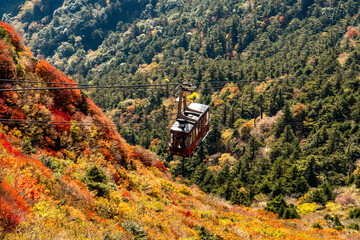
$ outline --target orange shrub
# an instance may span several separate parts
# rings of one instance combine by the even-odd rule
[[[75,82],[66,76],[64,73],[57,69],[47,62],[43,60],[39,61],[39,62],[35,71],[37,75],[41,77],[44,81],[48,82],[65,83],[75,84]],[[65,108],[63,109],[68,109],[69,105],[73,105],[77,106],[80,102],[81,94],[79,89],[63,89],[61,90],[56,90],[53,92],[54,94],[55,105],[58,106]],[[52,87],[69,87],[69,85],[53,84]]]
[[[9,51],[9,47],[1,41],[0,42],[0,70],[1,68],[0,74],[0,78],[4,78],[6,79],[15,77],[15,71],[13,59],[10,56]]]

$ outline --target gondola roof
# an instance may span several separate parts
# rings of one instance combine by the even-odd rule
[[[209,106],[207,105],[202,104],[198,103],[190,103],[189,108],[202,112],[201,114],[197,113],[197,112],[185,110],[184,113],[185,116],[194,119],[194,122],[187,121],[183,119],[177,119],[170,129],[171,131],[181,133],[187,134],[190,133],[198,121],[209,108]]]

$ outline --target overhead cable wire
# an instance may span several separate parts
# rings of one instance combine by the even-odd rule
[[[89,89],[106,89],[125,88],[136,89],[143,88],[143,89],[164,87],[175,86],[183,83],[179,82],[177,83],[155,84],[146,84],[128,85],[124,84],[118,85],[82,85],[77,84],[73,87],[35,87],[29,88],[7,89],[0,89],[0,92],[17,91],[24,91],[47,90],[66,90]],[[327,77],[331,76],[340,75],[346,75],[355,74],[359,72],[350,72],[348,73],[339,73],[322,75],[312,76],[287,77],[274,78],[266,79],[244,79],[228,81],[218,81],[198,82],[190,83],[194,85],[213,84],[235,83],[244,82],[270,82],[268,81],[282,82],[297,79],[306,79]],[[68,85],[72,85],[74,84],[58,83],[52,83],[51,84]],[[220,88],[232,87],[234,86],[224,86]],[[49,82],[37,82],[40,83],[51,83]],[[13,82],[17,82],[15,79]],[[158,90],[163,90],[161,89],[155,89]],[[208,89],[213,89],[212,87]],[[4,81],[7,79],[3,79]]]
[[[82,125],[89,125],[108,126],[116,126],[116,124],[114,123],[102,123],[88,122],[84,122],[72,121],[74,122],[68,121],[64,121],[46,120],[38,120],[20,119],[0,119],[0,123],[19,124],[46,124],[65,125],[79,124]]]
[[[34,120],[12,119],[0,119],[0,123],[12,123],[33,124],[48,124],[69,125],[73,124],[88,125],[113,126],[117,126],[116,125],[115,123],[105,123],[83,122],[74,121],[74,122],[69,121],[39,120]],[[320,120],[312,121],[298,121],[286,122],[260,123],[256,123],[255,125],[258,126],[283,125],[303,125],[307,123],[305,122],[311,123],[315,123],[319,121],[327,121],[329,120],[323,119],[318,119]],[[355,121],[360,119],[360,117],[354,118],[347,118],[343,117],[345,118],[334,118],[330,120],[330,121],[334,122],[337,120],[346,120]],[[215,123],[215,124],[210,122],[211,127],[212,126],[216,126],[235,127],[235,124],[223,124]],[[239,125],[238,127],[246,123],[250,123],[254,125],[254,121],[254,119],[251,119]],[[202,124],[199,125],[202,126]]]
[[[25,80],[15,79],[0,79],[0,82],[6,82],[23,83],[28,83],[45,84],[61,85],[65,85],[82,86],[89,86],[89,84],[84,84],[70,83],[66,83],[52,82],[36,81]]]

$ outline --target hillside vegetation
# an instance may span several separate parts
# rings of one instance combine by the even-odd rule
[[[194,186],[190,187],[180,184],[169,179],[167,170],[152,152],[127,144],[114,129],[112,123],[92,101],[84,93],[77,90],[44,90],[40,91],[11,91],[1,92],[0,156],[0,219],[1,239],[47,239],[55,238],[70,239],[169,239],[189,238],[202,239],[281,239],[285,238],[298,239],[332,239],[341,238],[345,233],[330,229],[313,231],[309,225],[298,220],[279,220],[275,214],[260,210],[256,211],[245,207],[234,206],[215,196],[207,195]],[[40,83],[2,83],[2,89],[47,86],[74,83],[71,79],[45,61],[34,58],[30,50],[24,46],[20,37],[9,25],[0,22],[0,44],[1,78],[21,78],[28,81],[36,81]]]
[[[168,155],[168,129],[175,117],[176,108],[174,90],[171,86],[155,90],[151,88],[143,90],[126,89],[94,90],[81,94],[91,96],[114,122],[120,134],[132,145],[140,145],[158,154],[160,160],[170,171],[173,178],[189,186],[196,184],[202,191],[220,196],[234,203],[268,210],[276,213],[282,218],[303,218],[316,228],[358,229],[359,186],[360,130],[359,17],[359,1],[350,0],[330,1],[269,1],[211,0],[183,1],[179,0],[139,1],[136,6],[130,1],[109,0],[105,1],[78,0],[48,5],[50,1],[27,1],[17,15],[5,17],[23,34],[33,52],[75,78],[82,84],[138,84],[192,82],[198,86],[197,92],[189,96],[187,100],[210,104],[212,131],[192,159],[184,160]]]

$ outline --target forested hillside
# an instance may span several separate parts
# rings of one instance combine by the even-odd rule
[[[161,239],[285,239],[338,239],[358,236],[356,232],[340,232],[331,228],[313,230],[308,223],[297,220],[281,220],[273,213],[261,210],[256,211],[246,207],[233,205],[226,201],[213,195],[207,195],[195,186],[188,187],[170,179],[167,170],[154,153],[139,147],[130,146],[116,132],[112,123],[92,101],[81,91],[72,89],[50,90],[14,91],[15,88],[50,86],[65,86],[76,83],[44,60],[36,59],[28,48],[24,46],[21,37],[7,24],[0,22],[0,78],[5,79],[24,79],[16,82],[2,80],[0,99],[0,239]],[[278,209],[277,204],[283,209],[287,204],[282,201],[268,206],[269,210]],[[317,219],[317,229],[324,223],[321,219]]]
[[[78,0],[70,1],[35,1],[26,1],[19,13],[5,16],[24,36],[25,40],[37,57],[45,59],[84,84],[108,85],[117,84],[139,84],[191,82],[198,86],[198,91],[189,96],[187,100],[210,104],[212,130],[193,158],[185,160],[168,155],[168,130],[175,117],[176,108],[173,85],[159,89],[150,88],[143,90],[128,89],[92,90],[87,92],[115,123],[120,133],[129,143],[147,148],[158,154],[160,159],[171,171],[172,177],[188,185],[195,184],[203,191],[215,194],[237,204],[270,210],[277,213],[283,218],[305,218],[317,228],[330,227],[338,229],[349,228],[358,229],[360,175],[358,171],[360,154],[360,92],[359,2],[352,0],[328,1],[271,1],[209,0],[187,1],[178,0],[142,1],[109,0],[105,1]],[[321,225],[316,219],[322,219]]]

